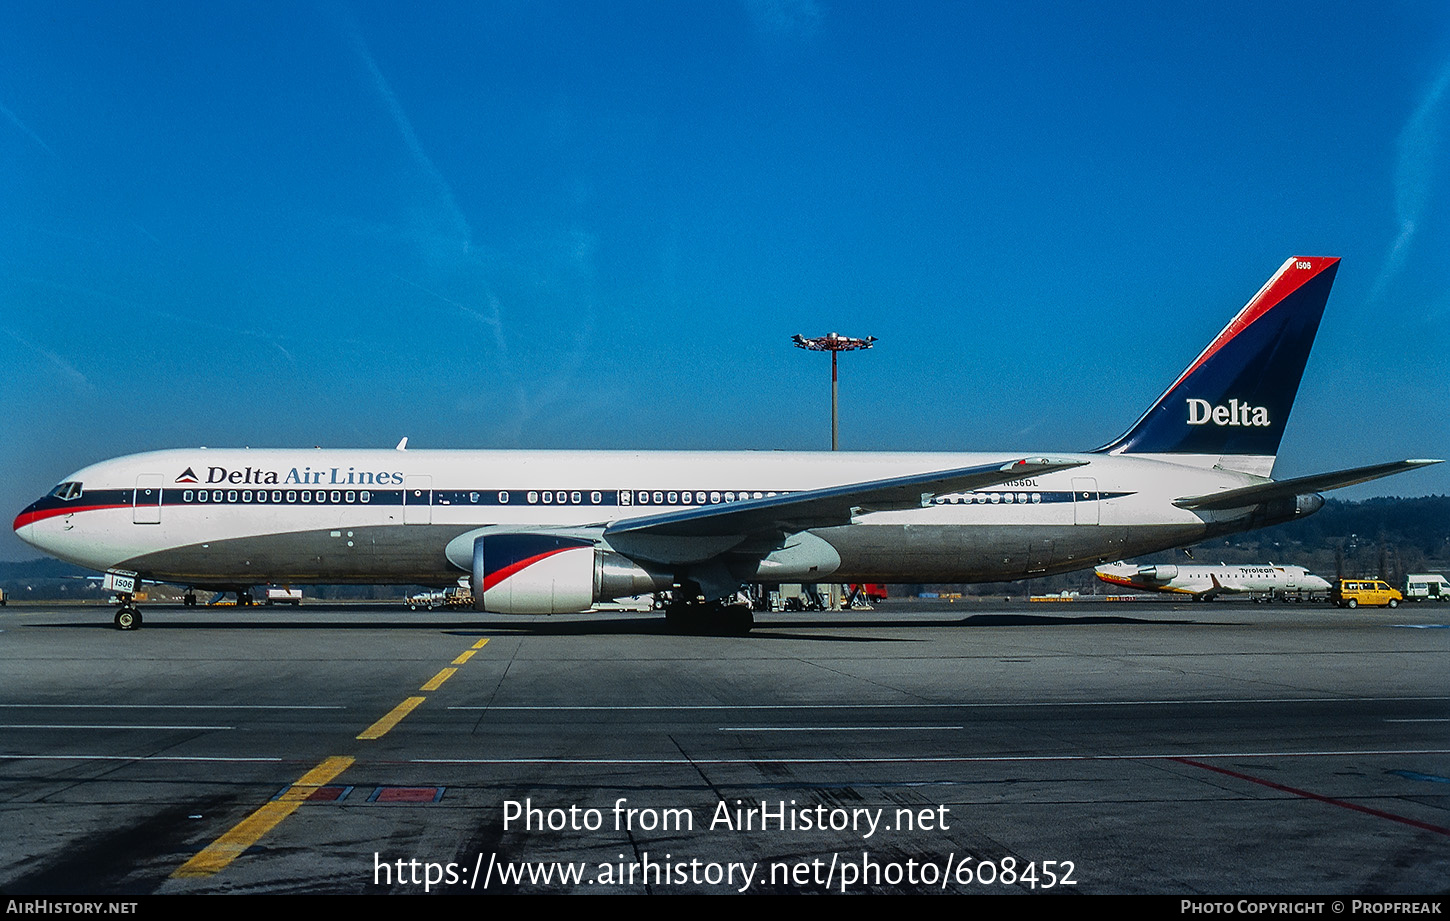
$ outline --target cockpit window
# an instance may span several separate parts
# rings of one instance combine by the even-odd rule
[[[51,491],[50,496],[54,498],[65,500],[72,500],[79,497],[82,492],[82,482],[70,481],[60,484]]]

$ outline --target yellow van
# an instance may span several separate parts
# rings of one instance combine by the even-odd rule
[[[1403,599],[1402,593],[1382,580],[1374,579],[1340,579],[1331,590],[1331,600],[1340,607],[1354,608],[1361,605],[1397,607]]]

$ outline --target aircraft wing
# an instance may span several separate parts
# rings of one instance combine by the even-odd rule
[[[855,514],[927,507],[935,495],[979,489],[1015,480],[1085,465],[1089,461],[1038,457],[981,466],[951,469],[804,491],[616,521],[603,530],[606,538],[628,535],[656,537],[717,537],[740,536],[776,531],[793,532],[815,527],[848,524]]]
[[[1274,500],[1349,486],[1441,462],[1434,459],[1411,459],[1279,481],[1274,481],[1207,494],[1176,499],[1173,505],[1190,510],[1222,510],[1246,507]]]

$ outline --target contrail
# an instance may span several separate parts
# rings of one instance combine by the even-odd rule
[[[24,134],[40,147],[53,157],[56,156],[54,151],[12,111],[7,107],[0,105],[0,111]]]
[[[30,341],[11,329],[5,327],[4,332],[25,347],[50,362],[80,392],[92,392],[94,389],[84,374],[57,354]]]
[[[461,250],[466,253],[471,246],[473,234],[457,203],[451,187],[424,149],[410,120],[404,111],[395,93],[377,65],[356,23],[351,23],[349,31],[352,44],[367,70],[374,86],[402,136],[410,154],[439,198],[434,204],[438,206],[443,221],[461,243]]]
[[[1429,203],[1441,154],[1440,110],[1450,88],[1450,62],[1447,62],[1428,89],[1420,103],[1401,131],[1396,143],[1395,206],[1399,229],[1370,297],[1372,302],[1380,301],[1403,267],[1420,220]]]

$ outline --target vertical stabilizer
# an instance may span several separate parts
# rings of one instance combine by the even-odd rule
[[[1124,436],[1096,451],[1100,453],[1166,455],[1185,463],[1204,464],[1269,476],[1339,264],[1338,257],[1294,257],[1287,261]]]

